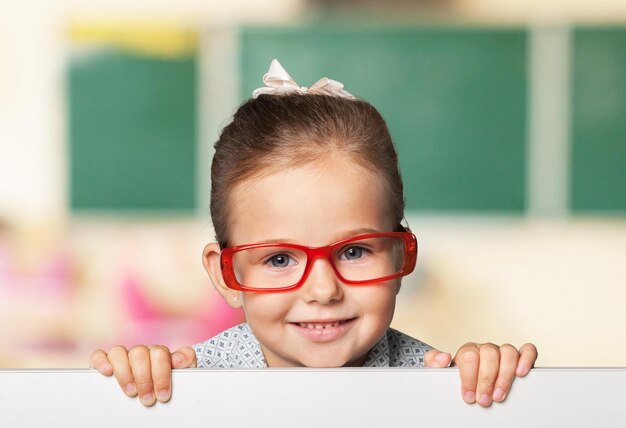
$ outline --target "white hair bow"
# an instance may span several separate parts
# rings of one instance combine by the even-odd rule
[[[263,81],[266,86],[255,89],[252,94],[252,98],[257,98],[260,94],[281,95],[292,93],[298,93],[302,94],[309,93],[343,97],[350,99],[356,99],[353,95],[343,89],[344,85],[340,82],[325,77],[319,80],[309,88],[299,86],[276,59],[272,59],[268,72],[263,76]]]

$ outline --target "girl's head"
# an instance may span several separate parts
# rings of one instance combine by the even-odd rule
[[[211,176],[211,214],[217,241],[223,247],[231,245],[231,217],[232,197],[238,188],[255,179],[271,173],[326,160],[332,157],[343,157],[346,167],[378,176],[384,188],[383,200],[379,202],[387,208],[390,223],[397,225],[402,221],[404,208],[403,187],[398,168],[397,155],[384,120],[375,108],[367,102],[326,95],[264,95],[247,101],[237,110],[231,123],[224,128],[215,148]],[[280,191],[291,191],[286,187]]]
[[[308,265],[308,271],[298,288],[279,292],[248,292],[227,287],[220,257],[242,244],[277,243],[315,248],[322,247],[357,235],[395,232],[403,217],[404,201],[396,154],[385,123],[380,114],[367,102],[324,95],[262,95],[243,104],[235,114],[232,123],[225,127],[215,148],[212,170],[211,212],[218,242],[206,246],[204,253],[204,265],[218,291],[234,307],[243,307],[249,324],[259,341],[269,366],[304,366],[327,367],[363,364],[368,351],[382,338],[391,322],[400,281],[398,277],[385,278],[368,285],[349,285],[341,279],[336,268],[339,263],[349,263],[352,269],[360,269],[359,262],[371,248],[338,248],[333,256],[302,260],[299,250],[282,247],[280,252],[256,258],[251,252],[248,261],[268,274],[270,278],[280,278]],[[235,276],[238,266],[229,270]]]

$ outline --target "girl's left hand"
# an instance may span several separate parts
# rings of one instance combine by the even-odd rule
[[[462,346],[452,360],[451,354],[442,352],[432,349],[425,354],[425,367],[440,368],[451,366],[458,366],[461,380],[461,391],[464,401],[469,404],[476,402],[483,407],[491,406],[492,401],[501,402],[505,399],[515,377],[524,377],[534,365],[538,355],[536,347],[529,343],[525,344],[518,350],[510,344],[499,346],[489,343],[481,344],[470,342]]]

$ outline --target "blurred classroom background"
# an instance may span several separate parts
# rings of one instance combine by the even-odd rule
[[[91,350],[116,344],[162,343],[173,348],[201,341],[244,318],[226,306],[213,289],[201,265],[201,250],[213,237],[208,208],[212,144],[237,105],[257,87],[272,58],[278,58],[300,85],[309,86],[324,75],[345,82],[347,90],[375,104],[386,118],[399,151],[406,190],[408,220],[421,245],[417,271],[404,281],[393,326],[450,352],[469,340],[537,344],[540,366],[626,366],[626,66],[626,1],[507,0],[342,0],[137,1],[133,0],[3,0],[0,4],[0,367],[86,367]]]

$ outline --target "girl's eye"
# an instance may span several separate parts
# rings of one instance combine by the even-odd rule
[[[293,261],[289,255],[283,254],[278,254],[269,258],[266,263],[267,264],[271,265],[271,267],[278,268],[283,268],[287,267],[291,264],[293,264]]]
[[[366,250],[364,249],[365,248],[353,246],[355,247],[350,247],[344,250],[342,256],[342,258],[344,258],[348,260],[357,260],[363,257]]]

